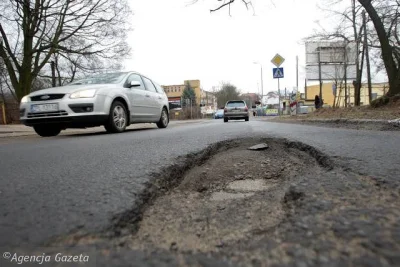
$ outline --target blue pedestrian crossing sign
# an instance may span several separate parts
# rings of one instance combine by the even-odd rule
[[[283,68],[273,68],[273,76],[274,80],[276,78],[284,78],[284,72]]]

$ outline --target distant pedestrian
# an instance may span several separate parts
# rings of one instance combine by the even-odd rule
[[[320,102],[320,97],[317,95],[315,95],[315,101],[314,99],[315,108],[318,109],[320,108],[321,100]]]
[[[255,117],[256,116],[256,112],[254,110],[253,112],[253,116]]]

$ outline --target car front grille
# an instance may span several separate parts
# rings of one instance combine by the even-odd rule
[[[54,117],[65,116],[69,114],[64,110],[59,110],[61,111],[49,112],[32,113],[28,113],[27,117],[30,118],[39,118],[50,117]]]
[[[35,102],[38,101],[43,101],[54,100],[61,99],[66,95],[64,94],[42,94],[44,95],[39,95],[30,97],[31,101]]]

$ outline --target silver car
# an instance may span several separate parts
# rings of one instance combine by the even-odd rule
[[[242,100],[230,100],[232,101],[227,101],[227,102],[224,109],[224,122],[228,122],[230,120],[235,120],[244,119],[245,121],[249,121],[249,114],[247,104]]]
[[[123,132],[128,125],[136,123],[156,123],[159,128],[167,128],[169,121],[169,110],[168,99],[162,87],[150,79],[136,72],[121,72],[117,73],[108,73],[75,81],[65,86],[52,88],[36,91],[22,98],[20,106],[20,119],[23,124],[33,127],[37,134],[44,137],[55,136],[59,134],[61,130],[69,128],[82,128],[99,126],[103,125],[108,132],[115,133]]]

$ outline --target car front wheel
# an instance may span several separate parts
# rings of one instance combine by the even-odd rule
[[[158,129],[159,128],[166,128],[168,126],[169,122],[169,118],[168,113],[166,109],[167,108],[163,108],[159,122],[157,122]]]
[[[61,128],[59,126],[51,125],[36,125],[38,126],[34,126],[34,129],[37,134],[43,137],[49,137],[56,136],[61,132]]]
[[[111,105],[109,117],[106,124],[105,123],[105,128],[107,132],[114,133],[118,133],[122,132],[126,129],[127,125],[127,111],[125,107],[125,105],[118,101],[114,101],[112,105]]]
[[[228,119],[224,118],[224,121],[225,123],[228,122]]]

